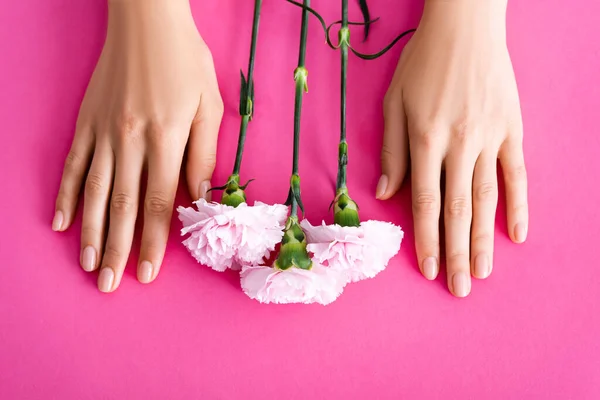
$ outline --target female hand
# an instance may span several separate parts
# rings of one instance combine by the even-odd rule
[[[181,165],[186,147],[188,152],[187,177],[190,194],[195,199],[206,196],[216,158],[216,145],[223,109],[211,53],[197,31],[187,0],[109,0],[108,33],[104,48],[83,100],[71,149],[65,163],[64,172],[57,199],[53,230],[63,231],[72,224],[81,187],[85,183],[80,258],[81,267],[88,272],[100,268],[98,287],[102,292],[112,292],[119,286],[130,252],[138,210],[142,170],[147,169],[147,187],[143,203],[144,223],[137,275],[140,282],[148,283],[156,278],[164,256]]]
[[[384,103],[385,133],[382,154],[382,175],[377,190],[377,198],[389,199],[401,186],[410,158],[416,251],[421,272],[427,279],[434,280],[439,272],[440,258],[439,220],[442,202],[440,187],[443,168],[445,172],[444,220],[448,287],[455,296],[466,297],[472,288],[470,274],[481,279],[488,277],[492,270],[495,216],[498,194],[496,167],[498,157],[503,171],[506,189],[509,236],[514,242],[521,243],[526,239],[528,224],[527,183],[522,146],[523,129],[517,87],[507,46],[505,28],[506,0],[428,0],[417,31],[404,50]]]

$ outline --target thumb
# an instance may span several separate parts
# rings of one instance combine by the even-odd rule
[[[383,144],[381,153],[382,173],[377,187],[376,194],[376,199],[386,200],[393,196],[401,186],[405,176],[408,164],[408,143],[407,120],[403,105],[400,96],[393,95],[385,98],[384,105],[384,118],[385,122]]]
[[[210,200],[208,191],[211,186],[210,182],[216,163],[217,142],[219,130],[223,114],[223,103],[219,96],[217,101],[208,101],[204,99],[201,101],[199,110],[196,118],[191,127],[190,138],[188,144],[188,149],[186,171],[188,189],[192,199],[196,200],[202,198]]]

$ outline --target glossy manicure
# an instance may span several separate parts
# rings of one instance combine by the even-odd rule
[[[376,190],[376,197],[377,199],[381,199],[385,194],[387,189],[388,183],[388,178],[386,175],[382,175],[379,180]]]
[[[111,291],[113,286],[115,276],[111,267],[105,267],[101,269],[98,280],[98,287],[101,292],[107,293]]]
[[[86,246],[88,247],[85,247],[82,253],[81,261],[81,265],[84,270],[88,272],[90,272],[94,270],[96,266],[96,252],[94,248],[90,246]]]

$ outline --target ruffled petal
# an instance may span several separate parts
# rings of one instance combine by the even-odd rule
[[[365,279],[374,277],[386,267],[390,259],[399,251],[404,232],[399,227],[386,222],[374,221],[363,222],[360,227],[342,227],[338,225],[327,225],[323,222],[322,226],[312,226],[308,221],[304,220],[302,226],[307,236],[308,245],[307,250],[314,254],[315,259],[327,267],[344,272],[350,282],[356,282]]]
[[[183,243],[197,261],[218,271],[223,271],[228,268],[239,269],[242,264],[259,264],[267,257],[281,239],[288,210],[286,206],[277,204],[272,206],[257,202],[252,207],[245,203],[241,204],[236,208],[200,199],[194,203],[198,209],[178,207],[179,219],[183,222],[182,235],[190,235]]]
[[[314,263],[310,271],[297,268],[293,268],[283,271],[267,266],[243,266],[241,273],[241,285],[244,292],[251,298],[266,304],[273,303],[280,304],[301,303],[305,304],[318,303],[324,305],[330,304],[342,293],[346,282],[345,276],[338,271]]]

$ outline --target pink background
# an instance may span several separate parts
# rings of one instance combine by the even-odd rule
[[[218,274],[196,264],[180,244],[176,219],[163,269],[156,283],[144,287],[135,280],[138,244],[119,291],[107,296],[96,291],[96,274],[86,274],[78,265],[80,216],[67,234],[52,233],[50,226],[63,160],[69,147],[80,102],[103,43],[107,16],[105,0],[24,0],[3,2],[0,13],[0,120],[3,140],[0,150],[0,273],[0,399],[401,399],[600,399],[600,278],[597,253],[600,243],[599,134],[598,129],[600,52],[598,1],[512,0],[509,7],[509,40],[521,94],[526,134],[525,144],[530,180],[531,219],[529,241],[523,246],[512,245],[507,237],[503,200],[497,220],[495,268],[490,280],[474,282],[471,296],[461,301],[448,295],[443,274],[433,284],[421,278],[415,262],[408,185],[391,202],[377,202],[373,195],[380,171],[378,162],[382,128],[381,101],[401,48],[372,63],[351,58],[349,95],[351,163],[349,168],[351,188],[365,218],[386,219],[402,225],[408,234],[400,253],[378,278],[348,287],[342,297],[331,306],[264,306],[248,299],[240,290],[236,274]],[[293,71],[297,58],[300,11],[282,1],[265,0],[257,58],[256,117],[250,128],[243,175],[259,179],[249,188],[249,198],[270,202],[285,201],[292,141]],[[338,126],[338,55],[325,47],[315,19],[311,21],[308,62],[310,90],[304,111],[301,166],[304,198],[311,221],[329,217],[327,210],[332,195]],[[253,1],[196,0],[193,7],[198,26],[213,51],[226,108],[214,183],[223,182],[232,165],[239,120],[236,113],[239,88],[239,67],[246,68]],[[369,51],[379,48],[401,30],[417,25],[422,1],[371,0],[373,15],[381,17],[368,44],[359,44],[360,29],[354,35],[356,46]],[[338,19],[337,1],[314,0],[313,5],[329,20]],[[186,192],[181,188],[177,203],[190,204]],[[360,18],[353,4],[352,19]]]

